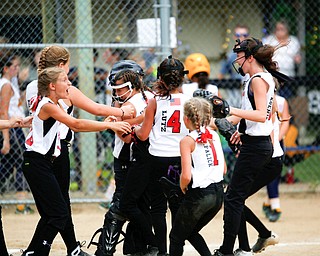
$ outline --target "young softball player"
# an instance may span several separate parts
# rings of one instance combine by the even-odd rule
[[[277,234],[269,230],[249,208],[245,204],[244,209],[245,221],[243,218],[241,221],[238,237],[239,243],[239,248],[233,253],[237,256],[241,256],[252,255],[252,252],[257,253],[262,251],[268,246],[277,244],[279,242],[279,238]],[[273,145],[273,154],[271,160],[257,176],[251,187],[249,195],[250,196],[258,191],[263,187],[279,178],[282,171],[283,155],[284,153],[279,140],[283,135],[281,135],[281,126],[283,127],[287,126],[287,124],[290,118],[288,110],[285,112],[283,118],[278,117],[279,105],[278,99],[282,100],[276,95],[274,114],[272,115],[272,119],[274,128],[271,134],[271,137]],[[247,233],[246,222],[252,225],[258,232],[259,236],[257,241],[251,250],[250,246]]]
[[[60,135],[60,130],[59,126],[63,123],[74,131],[80,132],[99,131],[111,129],[117,132],[127,133],[131,131],[131,126],[125,122],[114,122],[115,117],[110,117],[104,122],[81,119],[75,119],[63,110],[58,104],[59,99],[68,98],[69,91],[71,84],[65,71],[60,68],[54,67],[42,70],[39,74],[38,79],[38,93],[42,98],[37,104],[32,124],[32,128],[26,139],[26,150],[24,154],[24,161],[23,172],[28,182],[41,217],[29,247],[24,253],[24,255],[48,255],[50,250],[51,245],[57,233],[63,233],[68,255],[89,255],[80,249],[80,244],[76,241],[74,229],[71,219],[70,202],[66,201],[55,173],[55,168],[54,164],[61,152]]]
[[[183,120],[190,133],[180,141],[180,146],[182,170],[180,180],[180,185],[181,189],[185,195],[174,220],[170,234],[170,246],[169,255],[174,256],[183,255],[183,248],[185,240],[189,240],[196,249],[200,256],[211,256],[211,253],[204,239],[199,232],[201,229],[211,221],[221,208],[223,201],[223,175],[226,168],[223,152],[219,136],[216,132],[207,128],[212,116],[211,107],[210,103],[204,99],[198,97],[188,100],[184,105],[184,115]]]
[[[268,45],[263,45],[260,40],[253,38],[249,38],[242,41],[238,41],[234,48],[234,52],[238,54],[235,62],[240,66],[237,70],[243,76],[248,73],[251,78],[245,83],[242,95],[242,109],[230,108],[232,116],[227,119],[235,124],[239,123],[237,131],[231,136],[231,143],[237,143],[241,140],[242,144],[240,149],[240,153],[237,159],[232,177],[226,193],[224,204],[224,234],[223,243],[220,248],[214,252],[214,256],[233,255],[234,244],[236,237],[243,227],[247,217],[244,213],[245,201],[251,194],[251,190],[252,186],[255,182],[259,182],[259,174],[264,171],[265,166],[270,162],[273,152],[273,147],[270,136],[273,129],[272,117],[272,108],[274,99],[275,83],[273,76],[279,77],[276,64],[272,59],[275,48]],[[242,251],[235,255],[252,255],[250,254],[244,254]]]
[[[69,148],[74,136],[73,131],[66,125],[62,123],[59,127],[60,131],[60,143],[61,151],[57,159],[53,164],[54,172],[64,198],[69,206],[70,216],[66,226],[73,230],[69,190],[70,182],[70,169]],[[112,115],[122,117],[120,116],[130,117],[132,111],[130,107],[116,108],[97,103],[92,100],[83,94],[80,90],[73,86],[70,86],[68,90],[68,99],[59,99],[59,105],[63,108],[65,112],[73,117],[74,107],[77,107],[95,115],[104,116]],[[41,52],[38,68],[38,72],[40,72],[46,68],[53,67],[58,67],[63,69],[67,73],[69,72],[70,54],[66,48],[58,45],[53,45],[44,48]],[[34,114],[36,106],[39,100],[38,89],[38,80],[34,80],[27,86],[26,93],[26,101],[31,114]],[[33,251],[33,246],[38,238],[35,231],[35,235],[28,247],[27,251]],[[68,236],[68,232],[61,231],[61,235],[64,240],[64,235]]]
[[[123,225],[127,219],[125,214],[122,213],[119,208],[122,201],[122,197],[123,191],[130,194],[130,196],[139,198],[148,183],[148,176],[143,169],[137,166],[142,158],[136,159],[142,148],[146,151],[144,143],[136,141],[132,143],[131,133],[124,137],[120,134],[115,135],[115,145],[113,153],[114,157],[114,170],[116,187],[110,208],[105,215],[104,225],[104,229],[99,239],[100,245],[95,255],[103,255],[113,253],[117,244]],[[132,106],[134,110],[133,119],[124,119],[133,125],[140,124],[143,120],[143,113],[149,99],[154,96],[151,92],[147,91],[147,87],[142,83],[142,69],[136,62],[124,60],[115,65],[119,68],[121,64],[123,69],[115,74],[110,81],[110,85],[114,92],[115,100],[123,106]],[[134,222],[130,222],[127,227],[123,250],[124,254],[132,254],[144,251],[146,246],[143,242],[141,246],[137,241],[137,237],[141,232],[141,228],[131,224]],[[134,183],[134,186],[129,185]]]
[[[183,84],[184,75],[187,74],[181,61],[170,56],[163,61],[158,68],[158,80],[154,85],[153,89],[157,96],[149,100],[145,113],[145,117],[141,127],[136,127],[135,132],[138,138],[143,141],[149,139],[149,150],[150,155],[148,160],[151,178],[148,191],[151,203],[151,208],[152,224],[157,240],[159,255],[164,255],[167,251],[167,227],[166,222],[167,200],[163,192],[159,179],[163,176],[167,176],[168,169],[174,166],[181,167],[181,160],[179,146],[180,140],[189,133],[183,121],[183,108],[184,104],[190,97],[179,92],[179,87]],[[170,205],[171,212],[173,217],[176,210],[172,209],[178,205]]]

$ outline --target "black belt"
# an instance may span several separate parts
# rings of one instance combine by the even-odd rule
[[[65,139],[62,139],[60,140],[61,144],[66,144],[68,147],[71,146],[71,142]]]
[[[41,157],[45,159],[50,161],[52,164],[56,158],[56,156],[48,155],[44,155],[34,151],[25,151],[24,154],[24,156],[29,157]]]

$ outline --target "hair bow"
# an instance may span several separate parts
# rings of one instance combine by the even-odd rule
[[[212,135],[209,131],[208,129],[204,129],[206,130],[203,132],[199,132],[198,139],[197,137],[196,142],[201,143],[205,143],[210,139],[212,139]]]

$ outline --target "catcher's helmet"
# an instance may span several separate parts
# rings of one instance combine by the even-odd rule
[[[206,56],[201,53],[193,53],[186,58],[185,62],[185,66],[189,71],[188,78],[191,80],[194,75],[200,72],[204,72],[207,73],[208,77],[210,74],[210,65]]]
[[[122,60],[115,63],[112,68],[109,75],[109,83],[113,84],[112,83],[114,78],[117,73],[124,70],[131,70],[141,76],[144,76],[144,72],[140,65],[135,62],[131,60]]]
[[[170,71],[178,70],[181,75],[182,76],[189,73],[189,71],[188,70],[184,70],[184,66],[182,62],[179,60],[172,57],[172,55],[171,54],[168,58],[163,61],[157,69],[157,77],[159,80],[160,76],[164,76],[166,74],[172,72]]]
[[[233,51],[234,53],[243,52],[245,53],[245,58],[247,58],[252,55],[254,55],[258,50],[260,48],[263,46],[263,43],[259,40],[255,38],[251,37],[253,38],[244,39],[246,40],[241,41],[238,39],[237,38],[236,43],[233,49]]]

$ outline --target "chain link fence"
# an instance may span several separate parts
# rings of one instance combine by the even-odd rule
[[[156,77],[156,68],[163,58],[171,53],[183,61],[190,53],[201,52],[208,57],[211,67],[210,81],[218,85],[220,92],[235,107],[241,94],[241,81],[230,78],[218,79],[221,63],[227,56],[234,44],[233,30],[237,24],[245,24],[250,30],[250,35],[261,39],[273,34],[276,22],[280,20],[286,20],[291,34],[296,36],[301,46],[301,60],[295,66],[295,81],[284,86],[281,91],[289,102],[292,119],[293,134],[288,148],[284,171],[284,182],[287,170],[295,169],[295,180],[302,184],[317,186],[320,182],[319,149],[320,88],[318,71],[320,67],[320,34],[319,25],[320,9],[319,1],[291,0],[250,1],[166,0],[133,0],[129,1],[91,0],[35,0],[31,1],[3,0],[1,5],[0,24],[0,61],[2,70],[6,56],[19,55],[20,71],[15,83],[19,85],[21,95],[20,106],[27,116],[24,97],[26,85],[37,77],[37,58],[41,49],[47,45],[60,44],[66,47],[71,53],[71,58],[69,78],[82,92],[95,101],[109,105],[112,101],[110,89],[106,85],[108,73],[114,62],[120,59],[134,59],[145,69],[145,83],[151,86]],[[113,167],[112,160],[113,135],[107,132],[98,133],[77,133],[70,149],[71,169],[71,190],[75,191],[73,195],[81,192],[80,201],[101,199],[101,194],[96,192],[109,193]],[[5,156],[1,154],[1,191],[4,203],[16,198],[15,193],[19,186],[27,191],[27,186],[21,179],[21,153],[24,146],[17,141],[11,145],[11,151],[15,156],[9,161],[14,161],[7,167]],[[79,109],[77,117],[102,120]],[[12,141],[24,134],[12,134]],[[234,159],[228,158],[231,166]]]

